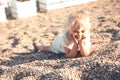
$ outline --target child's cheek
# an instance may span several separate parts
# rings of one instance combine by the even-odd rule
[[[75,35],[75,38],[77,39],[81,38],[77,35]]]
[[[81,35],[77,34],[75,36],[76,39],[81,39]]]

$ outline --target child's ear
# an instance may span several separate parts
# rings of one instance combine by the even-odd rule
[[[70,29],[67,31],[71,34],[73,34],[72,30]]]

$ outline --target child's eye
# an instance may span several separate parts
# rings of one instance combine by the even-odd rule
[[[85,33],[85,30],[80,31],[83,33]]]
[[[79,31],[74,31],[74,33],[79,33]]]

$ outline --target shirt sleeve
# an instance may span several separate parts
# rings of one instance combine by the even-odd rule
[[[70,49],[71,49],[73,45],[71,40],[73,39],[69,38],[68,37],[67,33],[64,33],[62,39],[62,43],[61,41],[62,46],[66,47]]]

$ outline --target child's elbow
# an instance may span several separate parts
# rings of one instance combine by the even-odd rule
[[[68,55],[67,53],[66,57],[69,58],[75,58],[77,56],[73,55]]]
[[[84,53],[83,56],[84,57],[88,57],[90,55],[90,51],[88,51]]]
[[[76,54],[72,53],[73,54],[69,53],[66,53],[66,57],[69,58],[75,58],[76,56]]]
[[[89,54],[85,54],[82,56],[87,57],[89,56]]]

